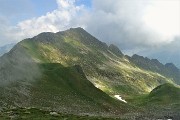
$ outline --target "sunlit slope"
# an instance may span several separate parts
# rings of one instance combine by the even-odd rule
[[[138,67],[133,63],[125,56],[121,52],[116,46],[112,45],[108,46],[104,43],[98,40],[94,37],[81,28],[74,28],[66,31],[55,33],[42,33],[32,38],[24,40],[18,44],[26,49],[27,53],[38,63],[59,63],[63,65],[63,66],[67,66],[80,65],[84,71],[87,78],[97,87],[104,91],[110,95],[114,96],[115,94],[119,94],[123,96],[142,93],[151,91],[152,89],[161,84],[167,82],[173,82],[168,78],[162,75],[153,71],[147,71]]]

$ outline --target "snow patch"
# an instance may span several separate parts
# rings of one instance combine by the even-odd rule
[[[128,102],[123,99],[122,98],[120,95],[114,95],[114,97],[121,101],[125,103],[126,103]]]

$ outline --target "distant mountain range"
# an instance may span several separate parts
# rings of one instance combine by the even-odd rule
[[[134,54],[136,55],[134,55],[131,57],[129,57],[130,62],[131,61],[139,67],[143,69],[151,71],[156,72],[167,77],[172,78],[175,83],[180,84],[180,70],[172,63],[167,63],[164,65],[161,63],[156,59],[150,59],[146,57],[141,56]]]
[[[180,67],[180,55],[178,50],[173,52],[165,51],[157,52],[153,54],[149,55],[149,57],[158,58],[161,62],[166,63],[167,62],[171,62],[175,64],[179,69]]]
[[[179,69],[180,67],[180,56],[179,52],[180,42],[180,37],[176,37],[172,42],[166,45],[162,46],[159,47],[153,50],[151,49],[152,50],[147,50],[139,52],[138,54],[151,58],[155,58],[157,59],[164,64],[168,63],[172,63],[176,65]]]
[[[169,63],[165,65],[156,60],[137,55],[130,57],[122,53],[116,45],[108,45],[100,41],[81,28],[72,28],[65,31],[55,33],[45,32],[47,33],[42,33],[32,38],[25,39],[14,46],[8,53],[3,55],[0,59],[0,108],[24,107],[22,108],[33,107],[39,109],[59,112],[65,114],[88,115],[117,117],[124,119],[130,119],[135,118],[139,120],[150,119],[157,119],[167,117],[171,117],[175,118],[179,117],[180,101],[179,97],[180,74],[180,70],[173,64]],[[128,103],[114,97],[118,95]],[[156,107],[159,100],[162,104],[157,109]],[[166,88],[170,90],[172,89],[172,93],[167,93]],[[171,100],[164,100],[164,96]],[[152,106],[148,106],[150,102]],[[156,101],[155,97],[158,98]]]

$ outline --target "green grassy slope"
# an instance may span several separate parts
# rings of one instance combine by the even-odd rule
[[[41,80],[33,86],[32,91],[32,102],[35,106],[44,107],[49,107],[52,109],[69,112],[75,112],[76,114],[81,113],[96,113],[107,112],[112,113],[112,114],[116,112],[117,109],[119,113],[127,112],[125,111],[128,109],[125,109],[121,108],[126,105],[113,99],[103,92],[95,87],[92,83],[87,80],[80,66],[77,65],[73,67],[63,67],[59,64],[56,64],[51,63],[47,64],[41,64],[40,67],[43,71],[43,75]],[[41,100],[41,102],[38,101]]]
[[[133,97],[127,101],[134,105],[141,107],[145,109],[153,112],[157,112],[157,113],[165,111],[170,112],[174,111],[175,112],[179,112],[180,108],[180,88],[168,83],[161,85],[152,90],[149,94],[142,95],[140,96]]]
[[[174,85],[166,83],[166,84],[161,85],[157,87],[151,91],[148,97],[150,100],[149,102],[155,103],[159,105],[162,105],[160,104],[164,105],[172,103],[180,103],[180,88],[174,86]]]
[[[70,67],[64,67],[60,64],[56,63],[43,63],[38,65],[41,72],[41,76],[34,81],[28,81],[30,82],[19,80],[21,81],[14,82],[5,87],[0,87],[0,104],[1,108],[3,107],[7,108],[11,108],[11,106],[28,107],[35,107],[41,109],[58,111],[64,113],[64,112],[76,114],[89,114],[98,115],[102,114],[107,115],[119,115],[130,111],[134,109],[126,104],[114,99],[110,97],[102,91],[97,88],[88,80],[87,80],[85,75],[81,67],[77,65]]]

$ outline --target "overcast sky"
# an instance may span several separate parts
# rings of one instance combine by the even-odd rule
[[[180,51],[180,44],[175,44],[175,48],[173,43],[180,43],[180,0],[0,0],[0,46],[11,43],[17,42],[23,39],[28,37],[32,37],[42,32],[56,32],[60,31],[65,30],[71,27],[82,27],[89,32],[99,39],[109,44],[112,43],[118,45],[125,53],[130,55],[136,53],[145,53],[142,51],[151,51],[155,52],[165,50],[164,46],[171,46],[169,47],[165,47],[174,51]]]

